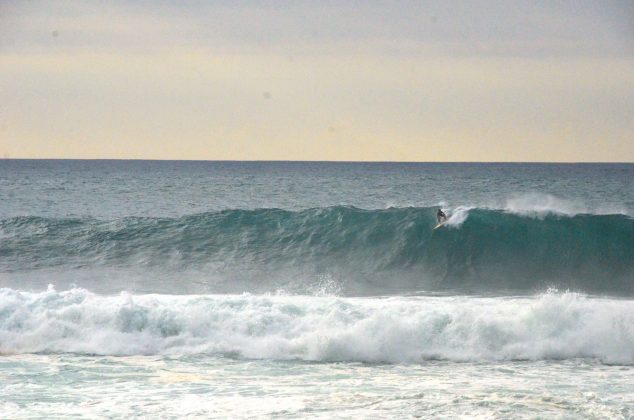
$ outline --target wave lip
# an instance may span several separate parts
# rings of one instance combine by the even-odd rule
[[[605,363],[634,365],[634,300],[591,299],[575,293],[549,293],[533,298],[404,298],[374,299],[294,296],[210,295],[134,295],[100,296],[79,288],[59,293],[51,288],[47,292],[29,293],[6,289],[0,289],[0,351],[4,353],[76,353],[105,355],[210,354],[259,359],[294,359],[314,361],[343,361],[415,363],[430,359],[461,361],[593,358]]]
[[[614,204],[606,204],[592,208],[581,202],[569,200],[548,194],[534,192],[514,196],[506,200],[503,210],[512,213],[524,216],[543,218],[548,215],[575,216],[581,214],[604,215],[616,214],[627,215],[626,210],[621,206]]]

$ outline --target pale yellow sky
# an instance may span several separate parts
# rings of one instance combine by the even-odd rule
[[[520,10],[484,7],[504,3],[480,2],[481,9],[464,2],[462,12],[444,10],[441,2],[411,11],[412,3],[369,3],[352,8],[346,3],[226,3],[137,3],[132,7],[117,3],[8,3],[0,11],[0,155],[22,158],[86,158],[409,161],[634,161],[634,52],[628,3],[611,3],[572,13],[558,3],[551,8]]]

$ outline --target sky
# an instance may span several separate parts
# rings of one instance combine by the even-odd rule
[[[310,1],[53,1],[0,1],[0,158],[103,158],[126,159],[398,161],[451,161],[634,162],[634,2],[630,1]]]

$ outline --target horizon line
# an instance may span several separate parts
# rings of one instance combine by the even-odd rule
[[[276,159],[246,159],[242,160],[232,159],[172,159],[140,158],[41,158],[3,157],[0,161],[127,161],[150,162],[215,162],[238,163],[306,163],[354,163],[369,164],[373,163],[418,164],[528,164],[616,164],[634,164],[634,161],[402,161],[354,160],[298,160]]]

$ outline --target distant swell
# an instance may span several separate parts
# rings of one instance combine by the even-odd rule
[[[0,288],[0,353],[74,353],[107,355],[210,354],[259,359],[295,359],[317,361],[414,362],[431,359],[466,360],[525,360],[594,358],[606,363],[634,365],[634,307],[632,301],[591,299],[572,293],[551,293],[532,298],[401,298],[378,299],[287,296],[217,295],[180,296],[158,295],[139,295],[99,296],[82,289],[59,292],[26,293]]]
[[[91,219],[20,217],[0,221],[0,272],[11,273],[55,268],[64,271],[101,268],[131,268],[178,273],[196,271],[216,280],[214,284],[240,284],[240,291],[260,291],[300,283],[305,279],[325,276],[336,280],[346,293],[379,292],[460,289],[468,291],[525,290],[543,290],[549,286],[594,292],[634,295],[634,219],[624,215],[600,215],[580,214],[572,216],[545,214],[534,217],[503,211],[479,209],[458,209],[448,225],[435,231],[435,208],[394,208],[382,210],[367,210],[338,206],[297,211],[273,209],[220,211],[177,218],[127,218],[109,221]]]

